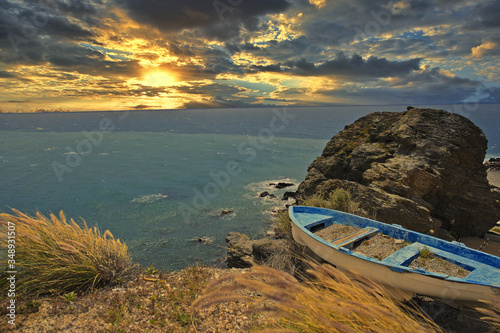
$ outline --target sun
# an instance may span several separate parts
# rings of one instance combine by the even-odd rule
[[[154,87],[158,87],[171,86],[176,84],[177,83],[177,79],[176,78],[173,74],[166,71],[152,71],[146,73],[142,82],[143,85]]]

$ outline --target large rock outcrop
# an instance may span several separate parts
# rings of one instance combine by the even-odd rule
[[[465,117],[441,110],[425,109],[411,109],[405,112],[376,112],[361,118],[333,137],[322,153],[309,167],[306,179],[300,185],[297,192],[298,201],[315,193],[327,193],[339,187],[351,191],[353,200],[359,203],[361,209],[374,216],[378,220],[388,223],[395,223],[416,231],[438,235],[439,228],[457,232],[461,236],[479,236],[492,227],[500,218],[500,206],[492,193],[483,163],[487,146],[487,141],[482,131]]]

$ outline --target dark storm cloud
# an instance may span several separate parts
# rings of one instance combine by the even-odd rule
[[[129,78],[138,76],[142,71],[138,61],[111,61],[102,53],[78,44],[82,42],[94,43],[93,38],[95,34],[86,28],[85,24],[75,19],[70,20],[61,15],[71,13],[78,17],[77,13],[92,15],[96,13],[94,4],[101,4],[101,1],[63,1],[11,2],[0,0],[0,28],[0,63],[9,66],[15,65],[42,66],[51,65],[54,70],[64,73],[74,72],[96,76]],[[71,78],[60,75],[59,80],[65,81]]]
[[[253,45],[255,44],[245,43],[242,47],[243,50],[250,51],[254,51],[261,50],[261,48],[257,46]]]
[[[5,71],[0,70],[0,78],[15,78],[18,76],[14,73],[13,73]]]
[[[258,58],[272,59],[277,63],[284,63],[297,61],[306,56],[309,61],[319,62],[324,61],[325,55],[330,53],[324,48],[315,44],[309,37],[303,36],[299,36],[290,40],[276,41],[272,40],[267,43],[266,48],[259,45],[253,47],[244,43],[238,46],[238,49],[234,48],[227,50],[236,53],[242,50],[246,51]],[[226,44],[227,49],[228,44]]]
[[[364,52],[379,42],[383,34],[396,34],[390,39],[401,39],[413,38],[409,36],[397,36],[403,32],[410,32],[424,28],[429,28],[447,25],[453,29],[444,28],[431,35],[427,36],[428,40],[419,42],[422,46],[421,50],[426,48],[431,44],[436,45],[449,42],[456,43],[459,50],[463,50],[461,43],[465,41],[468,47],[471,43],[471,39],[475,36],[477,41],[478,35],[476,31],[472,36],[464,35],[464,28],[482,29],[481,36],[485,37],[493,32],[484,31],[484,27],[496,27],[500,25],[497,14],[500,10],[500,2],[496,0],[487,0],[477,4],[464,0],[410,0],[396,1],[376,0],[328,1],[326,7],[317,10],[305,5],[300,6],[304,16],[301,25],[302,34],[307,37],[307,43],[320,47],[336,47],[341,50],[349,49]],[[305,54],[310,58],[312,54]],[[404,53],[405,49],[400,52]]]
[[[98,76],[131,78],[140,75],[142,69],[138,61],[134,60],[130,61],[110,61],[105,59],[105,55],[100,52],[76,45],[65,44],[63,45],[52,45],[49,49],[49,53],[46,57],[47,61],[54,66],[56,70],[69,71],[75,71],[80,73]]]
[[[326,76],[330,75],[361,78],[376,78],[400,76],[420,69],[420,63],[421,59],[417,58],[403,61],[393,61],[372,56],[365,60],[361,56],[356,54],[349,58],[342,53],[338,53],[334,60],[327,61],[318,65],[308,61],[304,58],[296,62],[289,62],[282,65],[281,64],[264,66],[251,66],[252,71],[275,72],[289,72],[296,75],[307,76]]]
[[[77,24],[70,22],[66,17],[56,15],[53,9],[45,7],[35,3],[24,2],[22,3],[12,3],[4,0],[0,2],[0,8],[3,8],[0,12],[0,38],[16,35],[17,39],[34,39],[36,36],[45,35],[52,37],[64,37],[73,39],[78,38],[86,38],[94,35],[90,31]]]
[[[198,84],[191,86],[182,86],[176,87],[176,92],[195,95],[202,95],[207,97],[214,96],[223,96],[227,97],[227,98],[236,94],[243,91],[243,88],[235,87],[230,85],[219,83],[211,83],[209,84]]]
[[[158,69],[165,70],[174,73],[179,81],[185,81],[202,80],[211,79],[215,79],[218,74],[225,73],[243,74],[242,70],[237,66],[226,56],[214,56],[207,53],[204,58],[206,65],[202,66],[198,64],[187,63],[180,66],[176,63],[166,63],[158,67]]]
[[[190,57],[195,56],[195,53],[191,50],[190,50],[188,46],[184,45],[181,44],[183,43],[175,42],[171,42],[169,43],[168,44],[168,50],[174,55],[180,57]]]
[[[297,104],[325,103],[337,99],[371,103],[452,103],[472,95],[481,87],[475,79],[481,73],[490,74],[490,80],[499,76],[494,70],[500,50],[498,13],[500,9],[500,0],[471,1],[467,0],[327,0],[324,6],[317,6],[306,0],[13,0],[0,0],[0,79],[3,89],[13,82],[22,83],[31,79],[34,85],[40,79],[64,84],[65,89],[53,93],[77,98],[95,95],[101,98],[144,97],[172,98],[178,100],[187,96],[184,107],[241,107],[256,106],[261,102]],[[138,83],[145,72],[167,71],[180,83],[176,86],[150,87]],[[312,77],[321,77],[321,82],[335,82],[336,90],[318,91],[305,83]],[[138,108],[162,103],[139,100],[125,103]],[[82,87],[80,80],[87,79],[80,74],[93,76],[94,86]],[[253,87],[268,79],[267,94]],[[496,89],[489,95],[490,100],[497,101],[499,93]],[[298,87],[287,86],[291,77]],[[48,97],[51,93],[51,86],[44,86]],[[11,100],[23,100],[14,92]],[[464,74],[471,78],[456,76],[452,72]],[[283,13],[279,17],[266,14]],[[26,71],[16,73],[22,66]]]
[[[92,41],[93,33],[82,26],[70,21],[65,17],[56,15],[57,11],[45,6],[43,2],[38,3],[28,2],[10,2],[2,0],[0,6],[0,48],[2,51],[0,55],[0,62],[7,64],[41,65],[46,63],[47,57],[51,58],[51,53],[59,52],[62,47],[66,49],[63,51],[72,51],[63,55],[70,58],[72,55],[80,56],[82,49],[73,47],[69,50],[68,45],[75,45],[74,42],[87,41]],[[50,50],[54,45],[56,50]]]
[[[94,34],[88,30],[87,30],[76,24],[69,22],[66,18],[60,17],[47,17],[47,23],[45,26],[41,27],[39,33],[57,37],[63,37],[73,39],[86,39],[86,37],[90,37]]]
[[[326,96],[355,100],[360,103],[371,103],[384,104],[381,100],[381,98],[392,103],[423,104],[439,104],[458,103],[476,95],[476,91],[482,85],[477,81],[446,74],[438,68],[425,69],[417,73],[411,73],[408,75],[391,81],[391,83],[385,86],[374,88],[370,87],[366,88],[346,89],[345,88],[319,91]]]
[[[95,5],[102,5],[102,1],[98,0],[99,1],[65,0],[64,1],[58,0],[52,0],[50,1],[43,1],[48,4],[52,5],[56,8],[61,12],[65,14],[69,14],[75,17],[82,17],[88,15],[94,15],[98,14],[98,10]]]
[[[500,1],[496,0],[491,0],[489,1],[483,1],[477,5],[476,9],[477,15],[475,15],[475,19],[466,26],[479,29],[482,28],[496,28],[500,27],[499,12],[500,14]]]
[[[428,90],[438,93],[442,93],[444,88],[446,90],[450,87],[460,87],[472,90],[476,89],[481,84],[477,81],[448,74],[444,72],[437,67],[434,68],[426,68],[420,72],[414,72],[391,81],[393,86],[399,86],[411,82],[413,86],[420,87],[432,87]],[[436,86],[441,88],[436,90]]]
[[[265,72],[275,72],[280,73],[278,72],[283,72],[287,69],[283,68],[281,63],[278,63],[278,64],[262,66],[263,65],[251,65],[249,68],[248,73]]]
[[[124,88],[123,84],[119,81],[113,82],[109,82],[102,83],[98,83],[91,86],[72,88],[64,88],[62,91],[66,97],[74,97],[78,98],[83,97],[87,98],[92,96],[101,97],[134,97],[145,98],[157,97],[165,94],[171,92],[168,88],[162,87],[154,87],[139,85]]]
[[[171,32],[180,31],[187,28],[202,28],[212,37],[216,37],[220,39],[225,39],[236,36],[239,29],[239,23],[251,31],[257,30],[258,24],[258,17],[266,14],[284,12],[291,4],[285,0],[214,0],[185,0],[181,1],[175,0],[126,0],[115,2],[119,5],[123,6],[131,17],[141,23],[153,26],[163,31]]]

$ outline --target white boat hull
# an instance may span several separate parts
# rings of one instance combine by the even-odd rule
[[[398,272],[391,269],[390,267],[344,253],[316,239],[312,236],[292,223],[292,230],[293,238],[300,244],[309,248],[313,253],[329,263],[340,269],[345,270],[364,275],[372,280],[390,287],[417,294],[425,295],[448,302],[476,302],[482,299],[487,300],[490,296],[499,295],[500,289],[489,286],[449,281],[413,272]]]

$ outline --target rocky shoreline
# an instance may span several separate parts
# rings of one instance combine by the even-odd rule
[[[486,140],[482,131],[466,118],[440,110],[410,109],[402,113],[374,113],[366,116],[348,126],[328,143],[322,154],[309,166],[306,180],[299,185],[298,191],[291,196],[300,203],[306,198],[319,193],[326,195],[335,189],[344,189],[352,193],[352,200],[359,204],[362,214],[375,216],[381,222],[401,224],[407,228],[449,240],[463,240],[474,248],[479,249],[475,244],[486,241],[480,238],[500,220],[500,171],[487,170],[483,163],[486,150]],[[286,237],[268,237],[254,241],[244,234],[230,233],[227,238],[227,251],[226,262],[229,267],[250,267],[256,264],[266,264],[284,247],[292,247]],[[445,331],[456,332],[482,331],[486,329],[480,320],[456,320],[450,323],[449,318],[453,315],[479,317],[469,310],[460,311],[441,302],[426,297],[416,296],[412,300],[425,310]],[[492,242],[480,249],[495,255],[500,255],[500,243]]]
[[[470,236],[481,236],[500,219],[500,171],[487,171],[483,164],[486,147],[486,139],[482,131],[466,118],[440,110],[418,109],[412,108],[400,113],[376,112],[359,119],[332,138],[321,155],[310,165],[306,179],[298,187],[296,192],[286,191],[280,199],[270,190],[256,194],[263,200],[279,200],[283,207],[296,201],[300,203],[312,196],[325,197],[338,188],[349,192],[358,212],[384,222],[401,224],[408,228],[450,240]],[[292,240],[283,209],[276,209],[277,223],[263,238],[255,240],[242,233],[230,232],[226,239],[227,254],[225,260],[228,270],[196,266],[176,272],[159,272],[152,267],[144,268],[118,286],[106,288],[75,296],[59,295],[43,297],[26,302],[19,314],[17,332],[37,332],[60,331],[85,332],[93,331],[128,332],[229,332],[244,331],[273,324],[273,318],[255,312],[254,303],[238,301],[224,294],[225,300],[207,307],[199,308],[192,306],[212,283],[225,283],[229,275],[250,272],[258,265],[266,265],[305,279],[304,260],[310,253]],[[416,296],[406,302],[414,314],[422,311],[439,325],[443,332],[487,332],[491,327],[480,319],[481,314],[473,310],[459,310],[427,297]],[[284,191],[295,185],[291,182],[282,181],[268,185]],[[192,240],[209,246],[213,243],[209,237],[201,236]],[[256,289],[248,294],[259,299],[263,294]],[[233,214],[232,210],[220,211],[221,216]],[[1,322],[0,330],[10,329]]]
[[[375,112],[359,119],[332,138],[321,155],[309,166],[306,178],[298,187],[296,193],[285,193],[284,199],[297,200],[299,204],[306,198],[319,193],[326,196],[336,189],[344,189],[350,192],[353,201],[359,204],[359,213],[383,222],[400,224],[409,229],[425,233],[448,240],[465,240],[469,243],[475,242],[496,224],[500,217],[500,172],[486,169],[484,164],[487,142],[483,132],[467,118],[441,110],[409,108],[406,112]],[[281,246],[284,241],[281,237],[269,237],[258,240],[252,240],[243,234],[231,233],[226,240],[228,251],[226,262],[229,267],[248,267],[254,262],[265,262],[266,255],[271,256],[273,248]],[[489,245],[488,252],[498,255],[495,245]],[[268,197],[270,193],[261,193],[260,197]],[[274,230],[267,235],[275,235]]]

